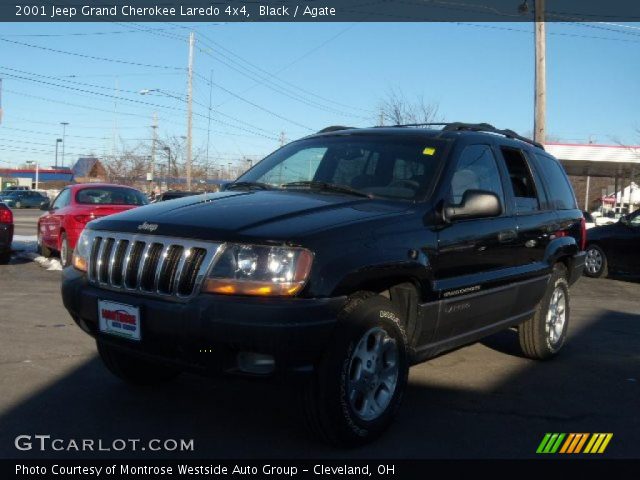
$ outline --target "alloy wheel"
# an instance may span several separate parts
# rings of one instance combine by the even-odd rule
[[[391,402],[398,382],[399,370],[399,353],[396,341],[383,328],[375,327],[365,333],[358,342],[349,361],[349,370],[347,382],[347,391],[349,403],[354,413],[361,419],[367,421],[374,420],[384,413]]]

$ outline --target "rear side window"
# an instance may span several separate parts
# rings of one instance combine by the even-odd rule
[[[451,192],[450,201],[454,204],[460,204],[464,194],[467,190],[482,190],[491,192],[497,194],[502,204],[503,193],[500,174],[492,151],[490,147],[486,145],[472,145],[465,148],[460,157],[454,174],[451,181]]]
[[[65,207],[69,204],[70,200],[70,190],[68,189],[64,189],[58,196],[55,200],[53,204],[53,209],[57,209]]]
[[[562,210],[575,209],[577,205],[574,193],[572,188],[562,166],[554,159],[550,157],[536,153],[535,155],[548,187],[549,202],[554,209]]]
[[[501,147],[501,151],[505,161],[509,175],[516,203],[516,209],[518,214],[533,212],[540,209],[540,205],[537,193],[537,189],[528,164],[522,152],[518,149],[506,147]]]

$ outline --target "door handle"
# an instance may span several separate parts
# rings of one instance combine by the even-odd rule
[[[498,233],[498,239],[500,243],[507,243],[515,241],[517,237],[517,232],[514,230],[507,230]]]

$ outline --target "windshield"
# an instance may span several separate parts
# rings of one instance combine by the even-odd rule
[[[79,191],[76,196],[76,201],[80,204],[122,205],[146,205],[148,201],[145,195],[136,190],[128,188],[112,187],[96,187],[94,188],[86,188]]]
[[[422,197],[430,187],[446,143],[441,139],[379,136],[352,136],[319,137],[292,143],[268,156],[247,173],[238,178],[237,182],[254,182],[274,187],[295,188],[308,188],[322,184],[339,185],[347,194],[350,189],[377,197],[411,200]]]

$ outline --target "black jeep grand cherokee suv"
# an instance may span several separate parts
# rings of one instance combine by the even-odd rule
[[[326,440],[350,446],[372,440],[392,422],[406,387],[409,367],[443,352],[511,327],[517,327],[525,356],[544,360],[558,352],[566,339],[569,317],[569,286],[580,277],[584,263],[584,222],[563,168],[542,147],[507,130],[497,130],[489,125],[447,124],[441,129],[402,127],[359,129],[333,127],[287,145],[264,159],[223,191],[152,205],[90,222],[82,235],[62,284],[63,303],[81,328],[96,338],[99,354],[109,370],[129,382],[148,383],[170,379],[182,370],[278,377],[304,376],[304,405],[309,425]]]

